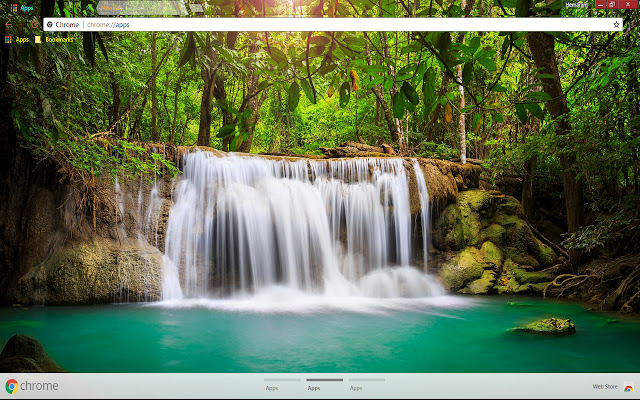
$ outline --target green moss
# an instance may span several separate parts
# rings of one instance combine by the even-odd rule
[[[479,250],[473,247],[469,247],[462,251],[457,256],[443,264],[439,277],[446,289],[456,291],[463,287],[468,283],[482,277],[486,264],[482,263],[482,256]]]
[[[491,292],[493,287],[495,283],[495,273],[490,270],[484,270],[481,277],[471,282],[465,287],[459,291],[459,293],[470,294],[487,294]]]
[[[478,189],[461,192],[456,203],[448,205],[443,211],[437,223],[433,238],[436,247],[445,250],[460,250],[468,246],[476,246],[487,240],[491,240],[500,245],[505,232],[498,225],[494,226],[481,236],[480,231],[491,223],[491,219],[495,211],[495,204],[493,196],[486,191]]]
[[[0,372],[46,372],[57,373],[66,372],[63,368],[56,363],[46,352],[40,343],[35,339],[21,334],[17,334],[10,338],[4,347],[0,356]]]
[[[444,249],[455,250],[460,250],[468,246],[479,244],[479,233],[482,226],[477,214],[461,204],[453,204],[446,207],[441,216],[438,222],[436,232],[434,232],[434,240],[437,246]]]
[[[503,265],[502,271],[495,284],[495,290],[500,294],[521,293],[520,283],[514,274],[514,270],[518,268],[518,265],[514,263],[511,259],[506,259]]]
[[[506,275],[502,274],[497,280],[494,286],[495,289],[498,294],[505,294],[520,293],[520,284],[516,279],[511,276]]]
[[[537,268],[541,265],[540,264],[537,259],[530,255],[531,254],[520,252],[513,252],[510,256],[513,260],[515,262],[521,265],[527,265],[532,267]]]
[[[498,204],[497,207],[498,211],[503,213],[507,215],[514,215],[521,218],[525,218],[524,210],[520,202],[515,198],[511,196],[497,196],[496,200]]]
[[[544,282],[545,283],[553,280],[552,274],[548,272],[533,272],[527,271],[521,268],[515,268],[511,270],[513,275],[520,283],[527,283],[536,284]]]
[[[504,263],[501,276],[497,279],[495,287],[498,293],[541,293],[548,282],[554,278],[550,272],[539,272],[529,271],[508,258]]]
[[[523,222],[522,219],[517,216],[513,215],[509,215],[502,212],[497,212],[493,219],[494,223],[495,223],[505,228],[507,228],[520,223]]]
[[[576,332],[575,325],[568,319],[549,318],[549,319],[540,320],[518,327],[512,328],[512,331],[537,334],[556,336],[564,336],[573,334]]]
[[[459,250],[465,247],[466,243],[463,224],[463,221],[460,208],[458,204],[449,204],[443,211],[439,219],[438,220],[436,229],[434,233],[434,242],[438,248],[451,250]]]
[[[537,248],[536,255],[537,258],[540,262],[540,264],[546,267],[550,267],[554,265],[558,257],[552,249],[548,246],[544,244],[540,241],[536,239]]]
[[[434,231],[434,242],[437,248],[444,250],[462,250],[473,253],[479,251],[480,255],[476,257],[475,263],[482,265],[484,269],[493,269],[500,275],[494,286],[499,293],[539,292],[539,288],[535,285],[552,280],[551,274],[530,272],[522,266],[527,266],[536,269],[552,266],[557,258],[552,250],[537,239],[524,218],[524,212],[518,200],[512,197],[481,190],[469,190],[460,193],[457,202],[446,207]],[[456,279],[446,276],[444,280],[452,290],[458,290],[470,284],[472,280]],[[509,259],[510,264],[506,265],[505,271],[498,271],[504,259]],[[461,253],[458,258],[463,261],[469,257]],[[471,251],[468,247],[482,247]],[[468,289],[471,293],[476,291],[474,284],[474,289]],[[446,271],[451,271],[452,267],[448,266]],[[480,280],[479,276],[474,279]]]
[[[548,284],[550,282],[539,282],[541,283],[536,283],[530,284],[532,292],[539,294],[541,294],[543,293],[545,288]]]
[[[502,252],[495,244],[490,241],[485,241],[480,250],[482,257],[483,261],[495,267],[501,267],[503,260],[503,256]]]
[[[468,190],[461,193],[458,201],[462,208],[470,211],[477,212],[482,218],[492,215],[495,211],[495,205],[493,196],[486,191],[481,189],[477,189],[473,190]]]
[[[491,223],[488,227],[482,230],[480,234],[480,240],[484,242],[485,241],[490,241],[499,246],[501,246],[504,242],[506,231],[503,227],[495,223]]]

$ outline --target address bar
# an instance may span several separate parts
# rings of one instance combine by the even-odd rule
[[[623,18],[448,18],[213,18],[198,18],[194,17],[174,18],[127,18],[44,18],[44,31],[54,32],[61,31],[168,31],[172,32],[183,31],[251,31],[256,32],[321,31],[446,31],[467,32],[471,31],[496,32],[534,31],[595,32],[618,32],[623,30]]]

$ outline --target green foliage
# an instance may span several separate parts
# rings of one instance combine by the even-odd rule
[[[421,157],[439,159],[445,159],[445,160],[457,157],[459,151],[455,148],[450,147],[444,143],[424,142],[422,145],[422,152],[418,155]]]
[[[633,253],[640,250],[640,214],[637,207],[640,201],[640,197],[636,195],[628,195],[617,199],[604,198],[594,202],[591,206],[592,211],[597,213],[595,223],[583,227],[577,232],[568,236],[565,241],[566,248],[580,250],[589,253],[599,250],[609,249]]]
[[[300,96],[300,91],[298,83],[294,81],[291,85],[289,89],[288,104],[289,111],[294,111],[296,108],[299,102]]]
[[[142,32],[67,33],[73,41],[61,45],[37,47],[31,42],[11,47],[7,80],[15,92],[12,118],[22,143],[38,158],[62,161],[83,173],[149,174],[176,169],[138,144],[151,140],[152,103],[156,100],[156,126],[162,143],[191,146],[198,143],[204,90],[215,95],[211,105],[210,145],[221,149],[266,152],[319,154],[322,146],[333,147],[347,140],[363,140],[371,144],[407,145],[409,154],[446,159],[460,157],[459,115],[464,114],[468,157],[482,159],[494,178],[501,173],[520,177],[529,160],[536,159],[535,190],[555,198],[563,198],[560,157],[575,159],[573,168],[585,189],[586,202],[594,204],[601,198],[621,199],[640,190],[640,111],[637,99],[640,92],[638,30],[629,30],[625,34],[552,32],[558,61],[558,72],[536,69],[527,44],[527,32],[469,32],[205,32],[157,33],[157,60],[162,63],[156,75],[156,98],[151,99],[151,34]],[[482,15],[531,16],[587,16],[590,10],[560,8],[560,1],[512,0],[475,3],[465,10],[453,2],[417,3],[408,8],[394,1],[312,2],[302,3],[212,0],[204,4],[207,17],[230,15],[241,8],[243,17],[293,16],[340,17],[376,16],[475,17]],[[599,208],[590,210],[594,223],[569,240],[568,246],[588,251],[620,239],[620,230],[626,239],[636,218],[622,214],[608,219],[609,212]],[[552,99],[543,86],[558,79],[566,92],[569,132],[560,132],[547,106]],[[42,0],[42,15],[78,17],[91,16],[78,2]],[[397,127],[401,127],[405,143],[397,142]],[[27,23],[25,36],[36,35]],[[216,81],[206,86],[206,76]]]
[[[339,93],[340,103],[340,107],[344,108],[348,104],[350,97],[351,93],[351,89],[349,84],[348,82],[344,82],[340,87]]]

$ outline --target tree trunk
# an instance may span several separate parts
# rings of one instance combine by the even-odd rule
[[[265,98],[266,91],[265,93],[264,91],[259,95],[254,96],[247,101],[247,107],[251,109],[251,115],[245,123],[244,129],[247,131],[248,135],[247,139],[242,144],[239,149],[241,152],[250,153],[254,134],[255,125],[258,121],[260,108]],[[254,95],[257,91],[259,80],[259,76],[252,74],[248,78],[247,91],[247,95]]]
[[[552,75],[554,78],[544,78],[540,80],[544,83],[545,90],[553,100],[547,102],[546,106],[557,125],[556,133],[565,137],[570,133],[571,127],[568,119],[569,115],[566,97],[562,95],[563,91],[558,70],[553,37],[542,32],[531,32],[527,38],[530,49],[537,68],[542,68],[542,73]],[[584,224],[582,185],[574,169],[576,160],[574,155],[561,152],[560,156],[567,213],[567,221],[569,234],[575,232]]]
[[[152,59],[151,64],[151,72],[153,75],[150,83],[151,87],[151,118],[152,138],[152,142],[156,143],[159,142],[159,134],[157,128],[157,94],[156,75],[158,75],[154,73],[156,67],[157,49],[157,32],[152,32],[151,55]]]
[[[466,133],[465,118],[465,114],[462,110],[466,107],[465,102],[465,93],[464,88],[461,84],[458,87],[460,94],[460,98],[459,105],[460,109],[459,118],[459,127],[460,149],[460,159],[462,164],[466,164],[466,156],[467,152],[466,147]],[[462,81],[462,65],[458,63],[457,68],[457,76],[459,81]],[[461,43],[464,43],[464,36],[461,32]]]
[[[181,90],[181,83],[179,78],[174,89],[174,103],[173,116],[171,124],[170,132],[170,136],[169,143],[174,144],[175,139],[176,123],[178,111],[178,100],[179,94]]]
[[[217,59],[217,52],[210,46],[208,49],[209,63],[203,58],[201,69],[201,76],[204,82],[204,87],[201,100],[200,113],[200,118],[197,145],[201,146],[210,146],[211,123],[213,98],[214,98],[214,90],[216,85]]]
[[[257,95],[260,78],[260,76],[251,71],[248,75],[245,96],[253,96],[248,99],[246,107],[252,111],[249,117],[245,122],[243,129],[249,134],[240,147],[240,152],[250,153],[254,134],[255,125],[258,121],[260,108],[266,97],[266,91],[264,91],[258,95]],[[254,44],[249,47],[249,54],[256,53],[259,48]],[[243,97],[243,104],[245,100]]]
[[[465,91],[464,86],[460,85],[458,87],[460,94],[459,109],[460,107],[459,122],[460,153],[460,159],[462,164],[466,164],[467,155],[465,114],[463,110],[466,107],[465,102]],[[470,15],[470,7],[467,7],[467,3],[466,0],[461,0],[461,7],[465,12],[465,16]],[[457,71],[457,77],[459,82],[463,82],[462,70],[462,64],[456,65]],[[465,43],[465,36],[463,31],[459,35],[459,42],[463,44]]]
[[[537,162],[537,156],[534,155],[525,160],[525,165],[523,179],[523,185],[522,189],[521,202],[526,216],[530,218],[533,216],[533,194],[534,190],[533,185]],[[534,136],[539,133],[541,121],[534,116],[530,116],[528,125],[522,127],[522,144],[525,144],[527,136]],[[531,67],[530,65],[526,73],[529,77],[529,84],[533,84],[536,80],[531,73]],[[531,88],[529,92],[538,92],[541,90],[540,86],[536,86]],[[528,135],[526,133],[528,130]]]
[[[113,100],[111,108],[109,115],[109,127],[113,124],[119,116],[120,111],[121,97],[121,89],[119,84],[113,72],[110,72],[111,88],[112,90]],[[115,128],[115,133],[118,137],[122,137],[122,124],[118,124]]]
[[[141,121],[148,98],[147,93],[149,93],[145,91],[142,104],[141,103],[140,110],[138,116],[135,120],[132,129],[131,135],[129,135],[133,138],[136,138],[137,140],[141,140]]]
[[[201,100],[200,113],[200,120],[197,144],[200,146],[210,146],[210,129],[212,109],[213,91],[214,84],[211,78],[203,75],[204,84],[204,88]]]
[[[218,100],[224,105],[220,109],[223,118],[222,125],[226,125],[230,124],[234,122],[234,117],[230,110],[228,109],[226,104],[227,100],[227,93],[226,89],[224,85],[224,77],[221,71],[216,75],[214,88],[213,89],[213,97]],[[232,137],[227,137],[223,139],[222,150],[226,152],[230,150],[230,144],[232,140]]]

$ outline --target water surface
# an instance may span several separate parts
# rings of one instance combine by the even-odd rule
[[[640,371],[640,323],[636,320],[589,311],[579,305],[542,299],[495,297],[448,297],[407,300],[353,298],[335,299],[302,297],[293,301],[279,302],[277,298],[237,300],[197,300],[169,303],[65,307],[0,308],[0,342],[4,342],[14,334],[21,333],[37,338],[60,365],[72,372],[362,372],[617,372]],[[576,323],[577,334],[566,337],[545,337],[509,332],[510,327],[551,316],[570,318]]]

